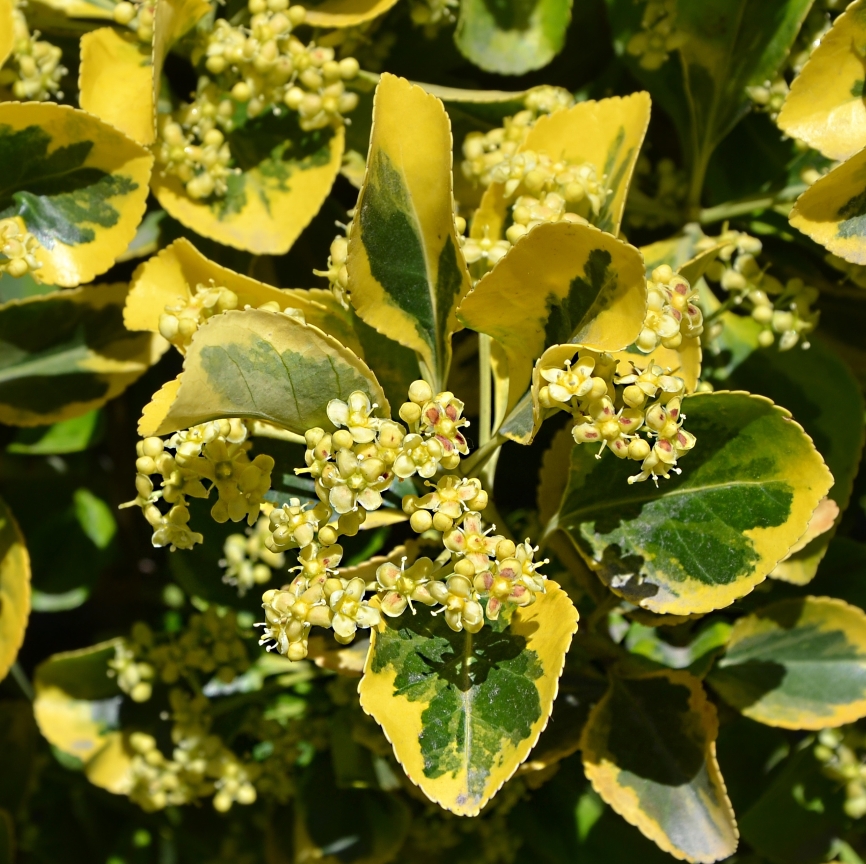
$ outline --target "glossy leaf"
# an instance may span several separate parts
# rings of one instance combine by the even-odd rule
[[[258,254],[284,255],[320,209],[332,186],[341,166],[345,134],[342,126],[302,132],[292,111],[286,111],[279,117],[269,114],[250,120],[227,138],[240,171],[228,180],[228,195],[201,201],[188,196],[180,180],[157,169],[151,181],[152,190],[162,207],[173,217],[200,235],[228,246]]]
[[[80,18],[113,21],[113,11],[116,4],[115,0],[46,0],[45,4],[48,8],[62,12],[65,16],[75,19]]]
[[[0,0],[0,66],[1,68],[11,53],[14,45],[13,32],[13,13],[14,5],[13,0]]]
[[[571,108],[540,117],[517,152],[530,150],[546,154],[555,161],[565,161],[573,164],[592,163],[601,179],[602,174],[609,193],[599,213],[591,221],[600,229],[614,235],[618,233],[632,175],[647,128],[650,114],[650,98],[647,92],[637,92],[629,96],[580,102]],[[489,186],[473,219],[471,233],[474,238],[498,238],[504,235],[509,204],[515,196],[505,199],[505,184],[495,183]],[[519,186],[514,195],[523,194]]]
[[[676,858],[694,862],[715,862],[730,856],[737,848],[738,831],[716,758],[715,745],[719,727],[715,708],[706,698],[699,681],[688,673],[667,670],[641,674],[613,674],[608,692],[591,712],[581,740],[584,768],[595,790],[611,807],[664,850]]]
[[[12,301],[0,306],[0,422],[23,426],[36,426],[58,422],[79,416],[99,407],[122,392],[145,372],[162,354],[165,342],[148,334],[132,334],[123,327],[122,311],[127,292],[126,284],[95,286],[51,293],[20,301]]]
[[[461,0],[455,41],[461,53],[475,65],[489,72],[507,75],[521,75],[546,65],[562,50],[571,18],[571,0],[534,0],[528,3],[509,3],[493,4],[478,0]]]
[[[382,15],[395,5],[398,0],[322,0],[322,2],[315,2],[307,4],[305,23],[315,27],[331,27],[336,28],[353,27]]]
[[[85,283],[107,270],[128,246],[144,213],[148,179],[153,162],[152,156],[138,144],[100,120],[76,109],[49,103],[8,103],[0,103],[0,163],[5,166],[0,184],[0,218],[18,215],[43,246],[36,254],[43,266],[37,271],[40,281],[67,287]]]
[[[788,219],[792,225],[839,257],[860,265],[866,264],[866,148],[819,179],[797,199]]]
[[[777,124],[787,135],[804,141],[832,160],[846,160],[866,145],[866,103],[863,98],[865,74],[862,47],[866,41],[866,3],[859,0],[850,4],[836,20],[830,31],[823,36],[799,75],[793,81],[790,92],[777,119]]]
[[[6,677],[23,642],[31,607],[30,562],[24,539],[14,518],[4,502],[0,501],[0,575],[0,680]]]
[[[147,330],[158,333],[160,315],[170,306],[189,300],[197,285],[226,287],[238,296],[238,309],[243,309],[248,305],[254,308],[270,302],[279,303],[281,310],[296,309],[302,312],[307,323],[315,325],[354,350],[360,349],[349,317],[328,290],[279,289],[235,272],[208,259],[185,238],[180,238],[136,269],[124,312],[124,324],[131,330]]]
[[[587,562],[611,589],[632,603],[654,612],[677,614],[703,613],[727,606],[759,584],[805,533],[811,515],[832,484],[832,476],[808,437],[784,409],[764,398],[735,391],[687,396],[682,405],[686,428],[697,437],[697,444],[681,462],[682,475],[653,485],[628,486],[627,477],[635,472],[635,463],[609,457],[596,461],[594,449],[581,444],[573,449],[570,479],[558,514],[547,529],[564,528]]]
[[[242,417],[266,421],[299,434],[314,426],[332,427],[326,413],[327,402],[335,398],[345,399],[354,390],[365,392],[384,414],[388,414],[389,406],[381,387],[367,366],[356,355],[320,330],[281,313],[248,310],[227,312],[211,318],[197,331],[187,352],[182,375],[162,388],[146,409],[139,424],[139,431],[143,436],[164,434],[210,420],[225,417]]]
[[[791,729],[819,729],[853,722],[866,715],[866,612],[837,599],[808,597],[784,600],[735,621],[725,656],[719,660],[709,679],[713,687],[730,704],[746,716],[768,725]]]
[[[565,657],[577,624],[577,612],[566,594],[555,582],[547,581],[547,592],[532,605],[515,612],[508,627],[503,619],[487,623],[477,635],[452,632],[441,616],[433,616],[426,607],[418,607],[417,614],[385,619],[375,632],[359,690],[362,707],[380,723],[409,779],[433,801],[459,815],[475,816],[526,758],[548,721]]]
[[[646,287],[643,262],[637,249],[591,226],[564,222],[541,224],[524,236],[476,286],[459,307],[459,319],[470,328],[490,335],[500,343],[509,361],[509,408],[514,406],[528,385],[533,364],[547,347],[563,343],[579,343],[596,350],[615,351],[630,345],[640,333],[646,309]]]
[[[374,119],[365,182],[357,206],[350,237],[348,269],[351,301],[361,319],[383,334],[420,354],[431,373],[434,385],[444,387],[451,358],[451,334],[459,328],[455,309],[472,284],[457,239],[452,210],[451,151],[450,123],[441,102],[405,80],[387,74],[382,77],[375,96]]]

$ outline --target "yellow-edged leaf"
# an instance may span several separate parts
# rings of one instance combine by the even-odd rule
[[[232,152],[242,171],[229,179],[227,195],[202,201],[191,198],[178,178],[157,169],[152,178],[152,190],[162,207],[173,217],[202,236],[232,247],[258,254],[285,254],[320,209],[340,170],[344,148],[345,132],[342,126],[301,133],[292,112],[285,112],[273,122],[260,118],[248,121],[235,135]]]
[[[707,699],[699,680],[684,671],[665,670],[647,673],[614,673],[608,692],[592,710],[580,741],[585,771],[595,790],[613,809],[666,852],[678,859],[707,864],[721,860],[736,852],[738,831],[716,756],[718,722],[715,708]]]
[[[515,611],[509,627],[502,619],[489,623],[476,635],[452,632],[442,619],[421,606],[416,614],[384,619],[372,636],[371,647],[359,689],[362,708],[380,723],[409,779],[432,800],[458,815],[475,816],[527,757],[549,719],[567,651],[577,626],[578,613],[565,592],[554,582],[547,581],[547,592],[532,605]]]
[[[517,152],[529,150],[546,154],[553,160],[574,164],[591,163],[609,192],[599,213],[590,219],[596,226],[614,235],[618,233],[631,177],[648,125],[650,113],[650,98],[647,92],[638,92],[625,97],[579,102],[571,108],[540,117]],[[473,237],[497,239],[504,235],[509,204],[519,195],[525,194],[521,186],[506,199],[504,183],[493,183],[484,194],[480,207],[473,219],[471,232]]]
[[[144,212],[153,158],[144,148],[101,120],[82,111],[50,103],[7,103],[0,103],[0,163],[4,166],[0,189],[0,217],[18,216],[41,244],[35,255],[43,263],[37,277],[45,283],[68,287],[88,282],[111,267],[132,241]]]
[[[112,21],[114,9],[117,4],[116,0],[45,0],[44,5],[51,9],[61,12],[69,18],[77,19],[79,18]]]
[[[466,326],[497,339],[509,360],[509,408],[513,408],[528,386],[534,361],[551,345],[577,342],[596,351],[621,351],[637,339],[646,313],[646,285],[643,262],[639,250],[592,226],[564,222],[541,224],[526,234],[476,286],[459,307],[459,318]]]
[[[812,515],[806,532],[792,549],[787,558],[781,561],[769,574],[771,578],[797,585],[806,585],[816,576],[818,566],[826,553],[835,525],[841,514],[839,506],[832,498],[824,497]]]
[[[349,243],[349,286],[353,305],[361,319],[390,338],[420,354],[434,379],[431,383],[444,387],[451,356],[450,335],[459,328],[455,310],[472,284],[458,242],[452,210],[452,160],[450,122],[441,101],[403,79],[385,73],[376,90],[373,125],[365,182],[357,206]]]
[[[835,21],[830,31],[823,36],[800,73],[794,80],[777,119],[778,126],[791,137],[801,139],[833,160],[845,160],[866,146],[866,103],[863,98],[866,73],[864,66],[864,47],[866,43],[866,1],[856,0]]]
[[[30,562],[24,539],[16,522],[4,501],[0,500],[0,543],[3,551],[0,560],[0,682],[6,677],[23,642],[31,607]]]
[[[11,53],[14,44],[13,33],[13,11],[14,7],[13,0],[0,0],[0,66],[1,68]]]
[[[128,288],[125,284],[95,286],[35,296],[24,300],[14,300],[0,306],[0,422],[22,426],[46,425],[76,417],[101,406],[122,392],[159,359],[168,344],[159,336],[130,333],[123,325],[122,311]]]
[[[859,265],[866,264],[866,148],[820,179],[797,199],[788,219],[792,225],[839,257]]]
[[[182,375],[162,388],[145,411],[139,424],[139,431],[143,436],[164,434],[217,418],[240,417],[265,421],[299,434],[314,426],[333,428],[326,414],[327,403],[334,398],[344,399],[355,390],[364,391],[386,416],[390,410],[386,397],[373,373],[353,352],[317,328],[282,313],[249,310],[227,312],[210,318],[196,333],[187,351]]]
[[[735,621],[725,653],[709,676],[710,685],[730,704],[746,716],[765,724],[784,728],[816,730],[851,723],[866,716],[866,612],[833,597],[804,597],[780,601]]]
[[[305,23],[315,27],[341,28],[346,27],[353,27],[382,15],[394,6],[398,0],[325,0],[309,6],[306,11]]]

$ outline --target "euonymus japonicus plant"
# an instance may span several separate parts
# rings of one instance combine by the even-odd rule
[[[862,459],[866,370],[865,0],[606,0],[493,4],[456,0],[227,0],[0,0],[0,484],[0,742],[0,860],[110,862],[551,862],[662,860],[863,864],[866,804],[866,519]]]

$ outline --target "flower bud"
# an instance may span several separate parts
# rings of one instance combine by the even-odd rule
[[[415,532],[420,534],[430,529],[433,524],[433,518],[428,511],[420,509],[413,513],[410,519],[410,525]]]

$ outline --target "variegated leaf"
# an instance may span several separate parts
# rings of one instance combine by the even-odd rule
[[[0,541],[3,551],[0,560],[0,682],[6,677],[23,642],[31,607],[30,560],[23,536],[11,512],[4,501],[0,500]]]

